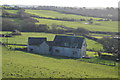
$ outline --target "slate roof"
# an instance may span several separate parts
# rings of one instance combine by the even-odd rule
[[[54,41],[55,46],[67,47],[72,48],[70,47],[75,48],[76,47],[77,48],[81,48],[83,43],[84,39],[83,37],[69,36],[66,36],[56,35]]]
[[[55,46],[54,41],[47,41],[46,43],[50,46],[54,46],[54,44]]]
[[[39,45],[45,41],[50,47],[55,46],[63,47],[74,48],[81,48],[83,43],[84,39],[83,37],[69,36],[56,35],[54,39],[54,41],[47,41],[47,38],[31,37],[29,37],[28,40],[28,44],[31,45]]]
[[[45,41],[47,41],[47,38],[34,37],[29,37],[28,40],[28,44],[31,45],[38,45]]]

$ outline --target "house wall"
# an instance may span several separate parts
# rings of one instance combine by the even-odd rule
[[[68,57],[81,58],[81,54],[80,56],[81,50],[79,49],[71,48],[61,47],[53,46],[52,49],[53,50],[52,55],[66,56]]]
[[[42,44],[38,45],[28,45],[28,51],[31,52],[41,54],[49,54],[49,47],[44,41]]]
[[[87,44],[86,46],[86,42],[85,39],[82,45],[81,52],[81,56],[86,56],[86,50]]]

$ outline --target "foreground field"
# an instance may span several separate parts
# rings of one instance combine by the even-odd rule
[[[116,78],[118,77],[117,72],[117,67],[114,67],[102,65],[90,63],[79,61],[79,59],[77,60],[64,58],[60,57],[45,55],[41,55],[33,54],[25,52],[19,51],[9,50],[4,47],[3,48],[3,63],[2,67],[3,73],[3,78]]]

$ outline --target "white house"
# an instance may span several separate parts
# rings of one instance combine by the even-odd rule
[[[49,54],[53,55],[64,56],[76,58],[83,58],[81,57],[86,56],[86,47],[87,47],[85,39],[83,37],[67,36],[56,35],[54,41],[47,41],[47,39],[45,38],[37,38],[29,37],[28,40],[28,51],[31,52],[41,54]]]
[[[49,54],[49,46],[46,42],[47,39],[45,38],[41,38],[29,37],[28,40],[28,51],[31,52],[41,54]]]

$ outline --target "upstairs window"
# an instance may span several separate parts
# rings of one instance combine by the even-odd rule
[[[78,47],[78,43],[73,43],[72,46],[72,48],[77,48]]]
[[[77,55],[77,51],[73,51],[73,55]]]
[[[30,48],[30,52],[34,51],[32,50],[34,49]]]
[[[69,43],[64,43],[64,46],[69,46]]]
[[[55,52],[57,53],[61,52],[57,49],[55,49]]]

